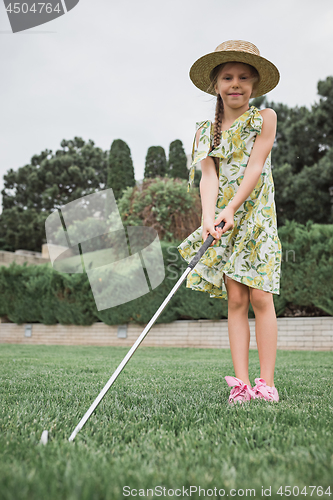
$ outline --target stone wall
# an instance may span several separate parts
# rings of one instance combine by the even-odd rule
[[[125,346],[131,347],[143,331],[145,326],[132,324],[119,326],[109,326],[100,322],[89,326],[65,325],[45,325],[37,323],[31,325],[10,323],[0,323],[0,343],[35,345],[39,344],[48,345]],[[210,320],[180,320],[170,323],[153,325],[141,345],[150,346],[216,348],[229,348],[228,329],[227,320],[214,321]],[[293,350],[310,350],[333,351],[333,317],[308,317],[296,318],[278,318],[278,349]],[[255,334],[255,319],[249,319],[251,337],[250,344],[251,349],[257,349]]]
[[[50,259],[41,253],[38,255],[33,252],[29,253],[26,251],[22,251],[18,250],[17,252],[10,252],[2,250],[0,252],[0,266],[8,267],[12,262],[16,262],[19,265],[23,265],[26,261],[27,265],[38,265],[48,263],[50,262]]]

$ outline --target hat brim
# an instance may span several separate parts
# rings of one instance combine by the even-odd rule
[[[198,59],[192,66],[189,73],[190,78],[196,87],[205,92],[215,96],[216,96],[215,90],[207,91],[211,83],[210,76],[212,70],[220,64],[234,61],[249,64],[256,68],[259,74],[260,79],[257,88],[257,90],[254,97],[258,97],[268,93],[270,91],[278,84],[280,77],[279,71],[275,65],[268,60],[260,56],[246,52],[238,51],[216,51],[205,55]]]

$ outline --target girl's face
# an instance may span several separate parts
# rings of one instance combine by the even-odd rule
[[[235,62],[230,62],[225,65],[218,74],[217,81],[215,88],[216,93],[221,95],[224,104],[234,109],[248,105],[249,100],[251,97],[253,85],[253,79],[250,68],[246,64]]]

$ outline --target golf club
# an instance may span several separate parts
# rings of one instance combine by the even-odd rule
[[[178,281],[174,286],[155,314],[149,322],[130,350],[125,357],[109,380],[93,403],[78,424],[69,438],[69,442],[73,441],[78,432],[80,431],[103,398],[117,378],[137,348],[143,340],[167,304],[183,282],[190,271],[194,268],[208,248],[214,240],[214,238],[210,233],[205,241],[189,264],[185,271]],[[223,228],[226,222],[222,221],[214,228]]]

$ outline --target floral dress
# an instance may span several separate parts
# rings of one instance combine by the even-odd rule
[[[277,230],[275,201],[274,200],[274,186],[271,168],[271,152],[266,160],[257,184],[249,196],[234,214],[234,227],[223,234],[217,244],[208,249],[187,277],[186,286],[194,290],[208,292],[211,297],[227,299],[227,292],[223,278],[223,274],[240,283],[275,294],[279,294],[282,249]],[[244,114],[237,118],[229,129],[221,132],[221,144],[209,153],[210,147],[213,140],[213,123],[209,120],[196,123],[196,131],[202,127],[198,145],[196,150],[196,135],[194,139],[192,153],[192,162],[189,175],[188,192],[194,179],[195,165],[209,155],[219,157],[219,190],[215,210],[215,219],[233,198],[244,176],[246,166],[257,134],[261,133],[263,118],[256,107],[252,106]],[[189,263],[203,244],[201,225],[177,247],[182,257]],[[203,225],[203,216],[200,221]]]

